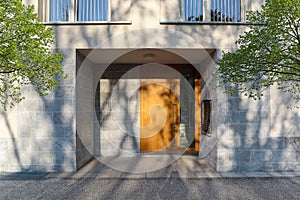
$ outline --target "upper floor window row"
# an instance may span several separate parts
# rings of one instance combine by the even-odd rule
[[[77,21],[81,22],[90,21],[109,21],[111,17],[110,14],[110,0],[40,0],[40,8],[43,21],[48,21],[52,22],[65,21],[65,22],[72,21]],[[186,21],[194,21],[225,22],[242,22],[241,10],[242,6],[240,2],[245,0],[181,0],[180,4],[182,16],[183,16],[181,20]],[[169,3],[167,5],[171,6],[173,1],[168,1],[164,0]]]
[[[205,3],[209,4],[208,6],[204,6],[204,2],[205,0],[184,0],[184,21],[200,21],[223,22],[240,22],[241,20],[241,0],[206,0],[206,2]]]

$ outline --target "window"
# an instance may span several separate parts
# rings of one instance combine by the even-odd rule
[[[240,22],[241,20],[241,1],[239,0],[211,0],[210,3],[211,21],[231,22]]]
[[[184,3],[184,20],[187,21],[203,21],[203,0],[185,0]]]
[[[186,21],[194,21],[217,22],[242,22],[241,17],[242,19],[241,12],[242,14],[241,0],[182,0],[183,12],[183,20]]]
[[[69,0],[50,0],[50,21],[68,21],[69,19]]]
[[[201,104],[201,123],[202,134],[209,136],[211,136],[211,113],[212,111],[211,100],[203,100]]]
[[[78,0],[77,3],[77,21],[107,21],[108,19],[108,0]]]
[[[87,21],[110,21],[110,0],[39,0],[38,3],[39,9],[38,14],[39,12],[39,17],[41,21],[48,22],[71,22],[78,21],[82,22]]]

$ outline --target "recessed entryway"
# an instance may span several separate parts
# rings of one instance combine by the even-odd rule
[[[95,156],[137,156],[146,154],[153,155],[181,155],[186,152],[193,155],[198,155],[200,150],[200,114],[201,92],[205,84],[200,75],[201,66],[192,64],[180,56],[172,52],[158,49],[123,50],[123,54],[109,64],[107,59],[114,57],[110,54],[117,50],[78,50],[78,57],[77,92],[77,112],[76,123],[78,135],[77,140],[82,142],[82,148],[78,150],[78,160],[82,159],[84,163],[90,155]],[[211,50],[199,50],[197,54],[193,51],[188,53],[193,56],[195,62],[197,55],[199,64],[215,52]],[[207,66],[203,63],[203,69]]]

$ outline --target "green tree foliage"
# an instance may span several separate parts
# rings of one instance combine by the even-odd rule
[[[33,10],[33,6],[26,6],[22,4],[21,0],[1,0],[0,3],[0,104],[6,109],[13,106],[17,103],[24,99],[24,97],[21,93],[22,87],[26,85],[33,85],[38,93],[43,96],[60,84],[60,80],[65,78],[61,63],[63,59],[62,54],[51,51],[51,48],[54,43],[53,33],[53,29],[48,28],[39,21],[37,14],[34,14]]]
[[[251,98],[256,99],[262,97],[262,91],[274,84],[278,86],[278,89],[291,94],[293,100],[300,101],[300,10],[300,0],[267,0],[261,11],[256,11],[248,12],[247,16],[247,20],[250,30],[242,34],[236,42],[238,46],[238,50],[234,52],[223,52],[223,57],[218,63],[219,67],[217,71],[218,78],[222,84],[226,85],[226,91],[231,94],[238,92]]]

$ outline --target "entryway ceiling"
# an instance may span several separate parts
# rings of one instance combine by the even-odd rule
[[[198,64],[202,62],[209,57],[213,57],[214,53],[215,53],[215,49],[165,49],[167,50],[159,49],[154,49],[150,48],[148,49],[92,49],[94,50],[88,49],[82,49],[78,50],[84,57],[88,57],[89,60],[95,64],[106,64],[114,62],[116,64],[120,64],[137,63],[141,64],[148,63],[175,64]]]

